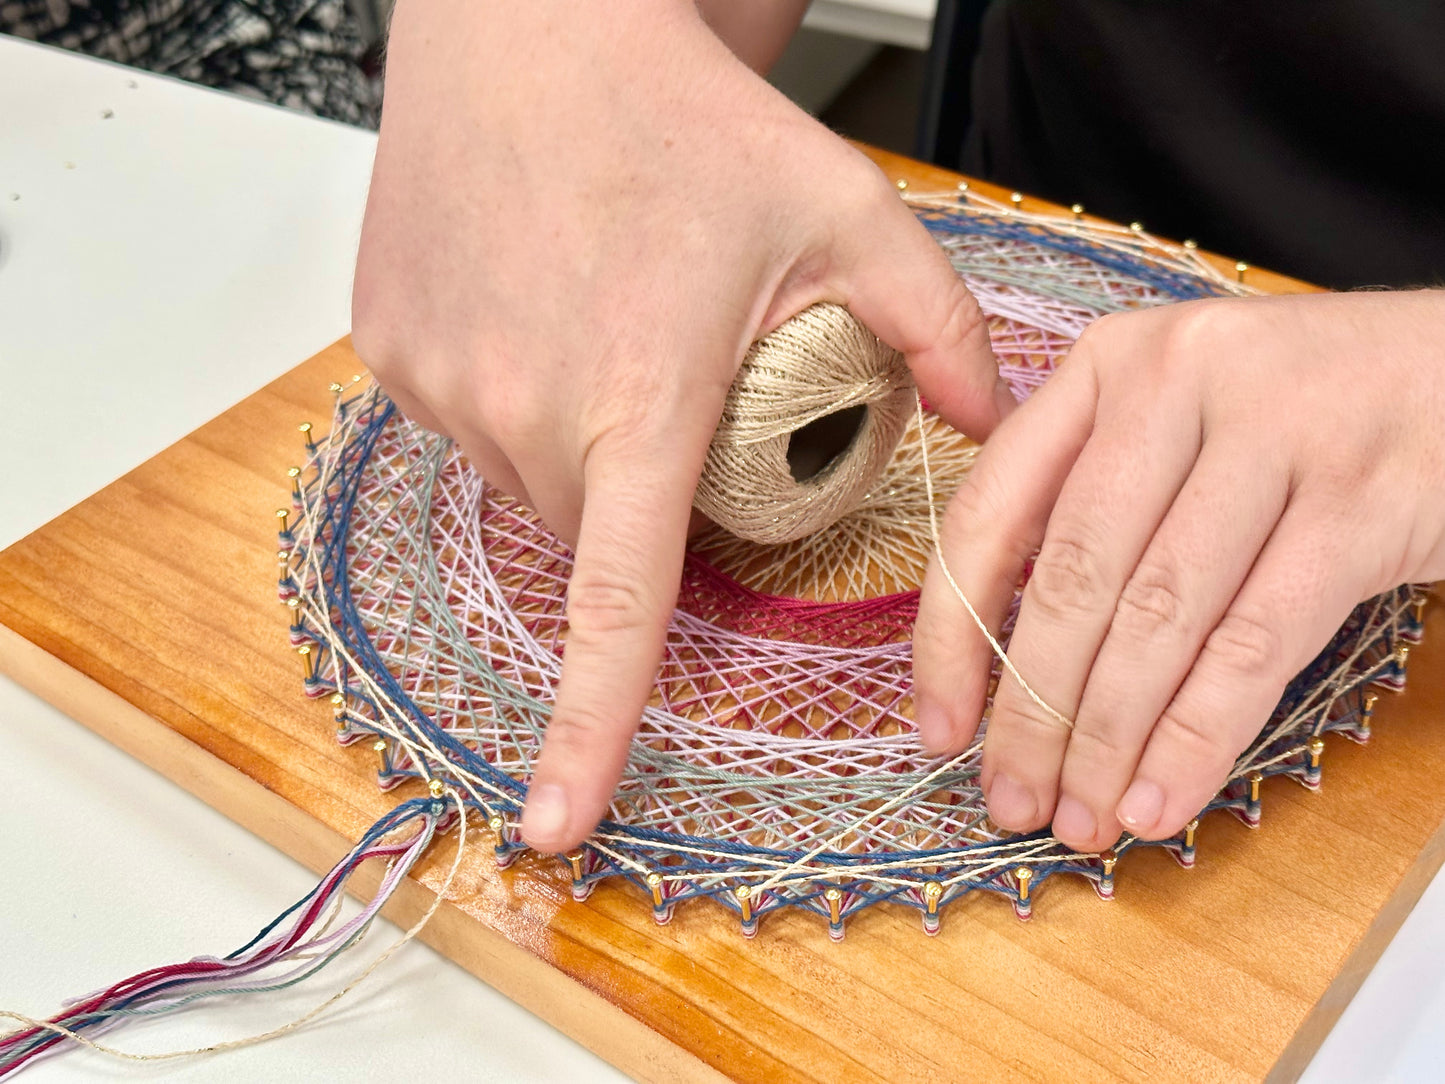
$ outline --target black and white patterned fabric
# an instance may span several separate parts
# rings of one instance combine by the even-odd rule
[[[343,122],[376,128],[380,110],[380,83],[363,69],[364,44],[345,0],[0,0],[0,31],[249,96]]]

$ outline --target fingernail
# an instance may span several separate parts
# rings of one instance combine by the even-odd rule
[[[1163,811],[1164,797],[1162,789],[1152,781],[1140,779],[1134,781],[1118,804],[1115,815],[1128,831],[1136,835],[1146,834],[1156,825]]]
[[[994,398],[1000,418],[1005,418],[1018,406],[1018,402],[1006,380],[1001,375],[996,382],[994,390]]]
[[[522,824],[523,839],[529,847],[541,851],[553,851],[561,848],[568,823],[569,807],[567,795],[563,787],[557,784],[548,783],[533,786],[530,790],[524,809]]]
[[[953,731],[951,721],[946,711],[939,705],[932,701],[920,701],[915,704],[915,722],[919,732],[919,737],[927,751],[934,754],[943,754],[951,744]]]
[[[1062,840],[1092,840],[1098,832],[1097,818],[1082,802],[1072,796],[1064,795],[1058,802],[1052,822],[1054,835]]]
[[[987,795],[987,805],[990,817],[1000,826],[1014,830],[1025,830],[1032,827],[1038,811],[1037,799],[1029,790],[1005,773],[999,771],[994,777]]]

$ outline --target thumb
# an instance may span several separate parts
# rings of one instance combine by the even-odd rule
[[[920,391],[943,420],[977,440],[983,440],[1018,403],[999,374],[983,313],[939,246],[889,185],[882,209],[873,205],[866,221],[846,233],[851,241],[836,263],[841,277],[832,288],[843,296],[850,311],[882,340],[903,353]]]

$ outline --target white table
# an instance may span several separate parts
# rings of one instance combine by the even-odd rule
[[[369,134],[0,37],[0,547],[14,541],[344,333],[348,326],[350,274],[375,138]],[[155,964],[231,949],[314,884],[313,875],[6,680],[0,678],[0,1006],[46,1016],[62,999]],[[446,1070],[477,1081],[622,1080],[619,1073],[427,948],[411,945],[321,1022],[281,1040],[217,1057],[136,1069],[144,1080],[388,1079]],[[1436,880],[1305,1076],[1311,1084],[1380,1079],[1438,1081],[1445,1058],[1445,880]],[[113,1040],[128,1050],[172,1049],[252,1033],[283,1023],[329,995],[396,934],[389,925],[322,979],[280,997],[118,1031]],[[96,1055],[81,1052],[43,1065],[25,1080],[112,1080],[121,1070]]]

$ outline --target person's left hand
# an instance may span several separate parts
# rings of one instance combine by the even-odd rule
[[[1033,831],[1051,823],[1060,841],[1087,853],[1112,846],[1124,830],[1148,840],[1173,836],[1205,806],[1271,713],[1288,681],[1325,646],[1356,604],[1397,584],[1445,578],[1445,292],[1417,292],[1202,301],[1103,318],[1086,330],[1054,377],[995,432],[950,507],[941,534],[949,569],[991,630],[997,633],[1028,559],[1038,552],[1008,653],[1023,677],[1050,707],[1076,723],[1072,730],[1041,710],[1007,674],[1000,680],[985,739],[982,781],[993,820],[1009,830]],[[915,634],[916,717],[925,743],[935,752],[959,752],[972,739],[984,707],[992,653],[935,564],[928,573]]]

